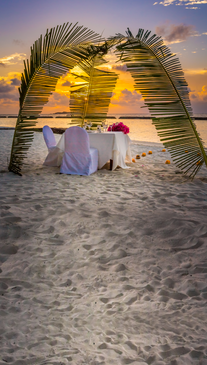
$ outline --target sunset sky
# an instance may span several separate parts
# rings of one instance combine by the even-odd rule
[[[189,88],[191,101],[194,113],[207,113],[207,0],[165,0],[161,1],[147,0],[133,0],[129,1],[117,0],[38,0],[34,1],[22,0],[0,0],[0,114],[17,114],[19,109],[18,90],[23,69],[23,60],[30,57],[30,48],[40,35],[45,36],[46,30],[66,22],[82,25],[100,34],[105,38],[120,33],[124,34],[128,26],[135,36],[139,28],[161,35],[165,43],[179,57]],[[115,55],[111,53],[108,57],[110,68],[119,74],[119,80],[109,108],[109,114],[147,113],[146,109],[139,109],[144,104],[140,94],[134,90],[132,79],[124,67],[118,66]],[[55,91],[44,108],[43,113],[51,113],[65,111],[69,111],[69,85],[71,81],[70,75],[65,75],[58,83]]]

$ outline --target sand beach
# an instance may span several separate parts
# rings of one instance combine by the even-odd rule
[[[14,130],[0,130],[0,349],[0,365],[106,365],[207,365],[207,169],[203,168],[193,181],[185,177],[173,163],[168,152],[162,152],[163,146],[159,143],[132,141],[132,157],[145,152],[146,156],[129,165],[131,169],[110,171],[107,166],[89,176],[60,175],[59,168],[42,166],[48,152],[41,133],[35,133],[34,141],[27,158],[22,178],[7,171],[13,134]],[[171,165],[164,164],[167,159],[171,160]]]

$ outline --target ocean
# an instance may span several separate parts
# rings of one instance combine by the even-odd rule
[[[106,121],[109,125],[115,122],[119,122],[121,121],[128,126],[130,131],[129,136],[131,140],[140,141],[160,142],[160,140],[156,130],[149,116],[143,115],[132,115],[117,115],[110,117]],[[71,119],[66,117],[63,115],[49,115],[37,119],[37,123],[36,127],[42,127],[45,125],[49,125],[50,127],[65,128],[69,127]],[[199,114],[195,115],[195,123],[198,131],[202,139],[205,146],[207,146],[207,114]],[[0,128],[14,128],[16,124],[16,117],[12,116],[0,116]]]

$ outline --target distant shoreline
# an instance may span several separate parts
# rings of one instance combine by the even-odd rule
[[[137,115],[135,116],[123,115],[118,117],[114,116],[107,116],[106,119],[147,119],[149,120],[153,118],[150,116],[141,116]],[[75,119],[78,117],[64,116],[57,116],[50,115],[46,116],[40,116],[36,119],[57,119],[55,118],[61,119],[59,118],[68,119]],[[0,115],[0,119],[4,119],[17,118],[17,116],[12,115],[6,116],[8,115]],[[194,116],[194,120],[207,120],[207,116],[203,116],[197,117],[199,116]],[[33,119],[32,116],[31,118],[27,118],[29,119]],[[94,117],[93,119],[95,119]]]
[[[0,126],[0,130],[15,130],[15,127],[8,127]]]
[[[59,128],[53,127],[50,129],[52,129],[54,133],[59,134],[63,134],[67,128]],[[38,128],[32,127],[34,128],[28,128],[28,130],[31,130],[35,132],[42,132],[42,128],[40,127],[41,128],[36,127]],[[0,125],[0,130],[15,130],[15,127],[1,127]]]

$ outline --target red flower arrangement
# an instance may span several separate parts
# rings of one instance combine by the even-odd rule
[[[107,130],[110,131],[120,131],[124,133],[124,134],[128,134],[129,132],[129,127],[128,127],[121,122],[117,123],[113,123],[113,124],[109,126]]]

